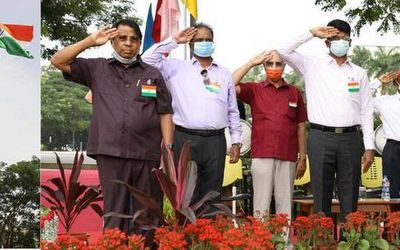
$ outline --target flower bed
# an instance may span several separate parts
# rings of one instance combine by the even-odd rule
[[[172,222],[167,226],[157,228],[153,239],[160,250],[178,250],[182,249],[199,250],[205,249],[212,250],[226,250],[230,249],[237,250],[253,250],[283,249],[287,247],[284,238],[289,226],[287,216],[279,214],[261,219],[249,217],[233,220],[227,217],[219,215],[214,219],[197,219],[195,224],[180,225],[176,222]],[[400,249],[400,212],[392,213],[387,217],[386,222],[391,245],[386,240],[381,239],[379,223],[384,219],[360,212],[348,214],[344,227],[346,240],[339,243],[337,249]],[[295,249],[336,249],[337,243],[333,238],[333,231],[334,227],[332,219],[321,214],[315,214],[307,217],[301,216],[297,217],[290,226],[293,233],[291,240]],[[128,236],[116,229],[106,230],[101,239],[88,245],[79,240],[67,235],[59,236],[55,242],[41,240],[41,249],[49,250],[64,249],[101,250],[105,249],[110,250],[118,249],[127,250],[150,250],[145,245],[145,238],[140,235]]]

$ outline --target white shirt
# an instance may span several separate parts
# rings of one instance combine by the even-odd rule
[[[395,141],[400,141],[400,95],[398,91],[395,95],[384,95],[377,97],[373,98],[374,111],[380,114],[380,118],[381,117],[384,136],[388,139],[397,140]],[[376,89],[380,87],[381,83],[379,80],[376,80],[371,83],[371,90],[376,92]]]
[[[374,149],[373,112],[373,106],[367,73],[364,69],[354,64],[348,60],[339,66],[334,59],[327,54],[321,57],[303,55],[295,50],[300,46],[314,37],[309,31],[308,33],[297,37],[293,40],[285,48],[277,50],[281,56],[288,64],[302,75],[305,81],[308,117],[310,122],[322,125],[334,127],[347,127],[356,125],[360,125],[363,132],[365,149]]]

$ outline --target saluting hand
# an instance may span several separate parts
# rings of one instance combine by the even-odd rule
[[[311,29],[310,31],[314,37],[317,37],[322,39],[329,38],[335,36],[336,36],[339,34],[339,30],[331,26],[319,26]]]
[[[173,39],[179,44],[187,43],[188,42],[194,37],[197,32],[197,29],[193,27],[190,27],[180,31],[173,36]]]
[[[252,66],[260,65],[260,64],[268,61],[272,59],[272,55],[269,51],[265,51],[257,55],[251,59],[250,60],[250,64],[251,62]]]
[[[387,84],[391,82],[397,77],[397,73],[393,71],[392,72],[388,72],[383,74],[378,77],[378,80],[383,84]]]
[[[99,46],[104,44],[111,39],[117,36],[118,34],[118,32],[116,28],[103,28],[91,34],[90,37],[93,41],[93,46]]]

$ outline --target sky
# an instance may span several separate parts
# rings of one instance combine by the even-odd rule
[[[219,63],[233,71],[255,55],[265,50],[277,48],[295,36],[305,33],[311,28],[317,26],[325,26],[330,20],[338,18],[347,20],[343,12],[322,12],[320,6],[314,6],[315,0],[281,0],[277,1],[257,0],[220,0],[216,1],[206,0],[198,0],[199,21],[207,23],[213,27],[215,35],[216,50],[213,56]],[[353,45],[361,45],[370,47],[379,46],[400,46],[400,37],[395,35],[391,32],[382,36],[376,32],[377,25],[363,27],[360,37],[353,37]],[[319,54],[327,52],[324,42],[317,37],[300,47],[300,51],[309,54]],[[135,0],[136,16],[143,19],[142,31],[144,33],[149,3],[153,2],[153,13],[155,10],[156,0]],[[82,57],[109,57],[112,51],[112,47],[108,44],[98,49],[91,49],[84,53]],[[182,45],[172,53],[172,57],[184,58],[184,46]],[[348,0],[348,7],[357,6],[362,1],[354,0]],[[181,4],[181,19],[180,28],[184,28],[184,9]]]
[[[10,164],[23,160],[30,160],[33,155],[38,156],[40,148],[40,57],[39,53],[40,47],[40,24],[39,20],[40,16],[40,11],[39,0],[34,1],[32,0],[5,0],[1,1],[0,16],[0,23],[34,25],[34,35],[33,40],[26,48],[34,57],[34,59],[28,59],[7,54],[4,49],[0,49],[0,161]]]

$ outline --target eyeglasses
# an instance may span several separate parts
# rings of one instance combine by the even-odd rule
[[[204,85],[209,85],[210,83],[210,78],[208,76],[208,71],[205,69],[203,69],[200,73],[203,77],[203,81]]]
[[[273,66],[278,67],[283,67],[285,64],[282,62],[276,62],[268,61],[263,64],[267,67],[275,67]]]
[[[351,38],[346,36],[347,37],[342,37],[335,36],[331,37],[327,40],[333,41],[340,40],[344,40],[350,42],[351,40]]]

